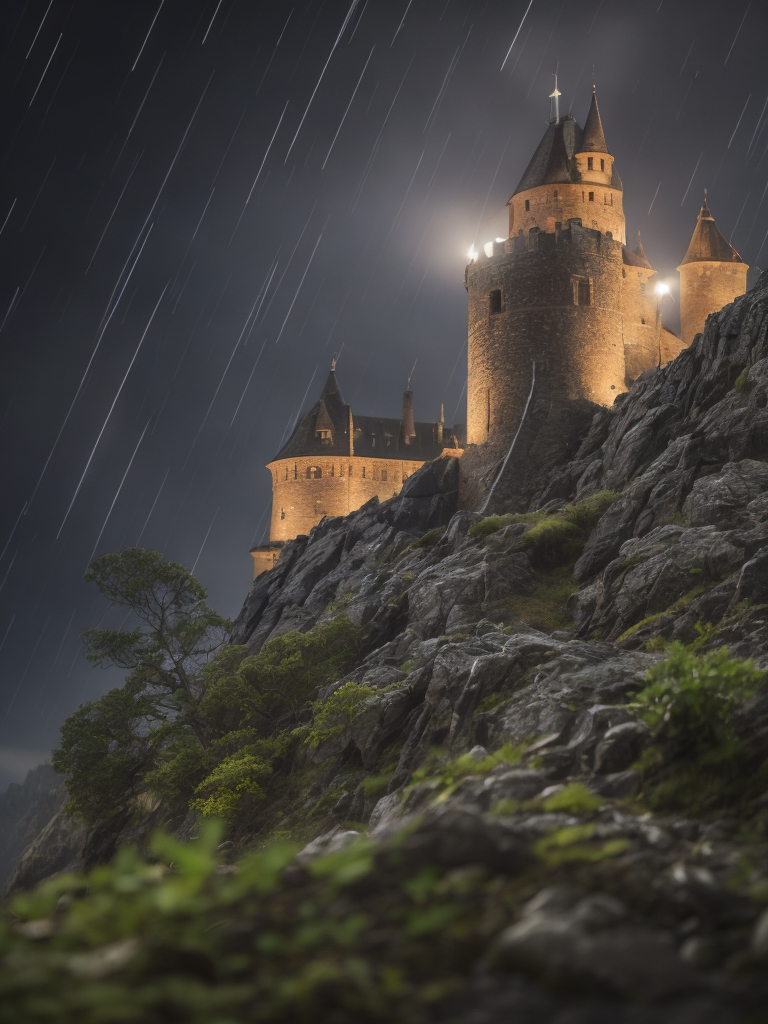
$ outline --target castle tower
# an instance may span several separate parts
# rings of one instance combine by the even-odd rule
[[[746,291],[746,279],[748,268],[738,253],[721,234],[709,209],[705,192],[704,200],[690,244],[681,265],[677,268],[680,273],[680,301],[682,340],[687,345],[692,342],[696,334],[702,332],[708,315],[719,310]]]
[[[554,116],[509,202],[510,238],[480,253],[467,267],[465,279],[469,299],[467,443],[488,444],[500,453],[508,448],[520,424],[530,389],[535,360],[537,394],[554,402],[585,399],[607,406],[626,388],[623,334],[623,281],[625,225],[622,204],[622,185],[607,146],[594,91],[584,130],[572,117]]]

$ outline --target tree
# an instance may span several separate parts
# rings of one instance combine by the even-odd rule
[[[84,577],[114,604],[128,609],[142,623],[130,631],[90,628],[82,634],[89,660],[103,667],[115,666],[129,670],[123,690],[112,690],[98,701],[81,707],[62,727],[62,746],[54,755],[54,768],[66,776],[73,809],[90,822],[126,802],[140,790],[142,779],[154,765],[166,739],[173,734],[191,732],[202,749],[210,747],[211,733],[198,707],[205,693],[204,668],[229,638],[230,622],[207,607],[205,589],[181,564],[165,562],[160,554],[133,547],[120,553],[105,555],[93,561]]]

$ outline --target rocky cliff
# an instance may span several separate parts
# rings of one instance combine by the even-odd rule
[[[382,964],[395,963],[380,990],[408,992],[408,1019],[485,1024],[508,1018],[520,1023],[717,1024],[760,1019],[766,996],[768,868],[768,691],[763,670],[768,660],[768,274],[747,295],[708,320],[706,331],[668,367],[645,374],[611,409],[577,407],[550,415],[540,403],[501,484],[490,516],[459,509],[459,461],[439,459],[409,479],[398,497],[380,505],[374,500],[344,519],[330,519],[286,546],[277,567],[257,579],[237,620],[233,640],[257,654],[269,640],[296,631],[304,633],[346,616],[365,638],[356,665],[317,695],[311,732],[294,765],[304,787],[254,806],[251,819],[240,824],[240,843],[296,833],[313,839],[284,874],[285,892],[314,900],[312,865],[325,854],[364,847],[367,867],[349,914],[364,906],[367,924],[355,931],[356,954],[380,977]],[[388,1019],[339,1010],[330,979],[320,1020]],[[439,926],[407,917],[404,892],[415,906],[428,904]],[[429,901],[442,891],[455,902],[433,906]],[[335,895],[326,913],[342,913]]]

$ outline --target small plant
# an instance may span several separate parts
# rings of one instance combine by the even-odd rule
[[[313,714],[312,726],[305,743],[314,747],[325,741],[343,733],[348,726],[363,712],[365,703],[378,691],[371,687],[360,685],[354,682],[347,682],[334,691],[326,701],[314,702],[311,706]]]
[[[602,798],[593,793],[580,783],[573,783],[566,786],[560,791],[543,800],[544,810],[548,812],[560,812],[580,814],[598,810],[603,804]]]
[[[738,391],[742,391],[745,386],[749,370],[749,368],[745,367],[738,376],[734,382],[733,388]]]

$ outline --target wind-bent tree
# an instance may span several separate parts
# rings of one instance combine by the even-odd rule
[[[54,769],[66,776],[74,810],[89,821],[119,807],[139,790],[141,780],[155,762],[155,754],[171,731],[190,731],[204,750],[210,745],[210,734],[198,707],[205,691],[203,670],[215,653],[227,643],[231,623],[208,607],[205,588],[182,565],[164,561],[160,554],[133,547],[120,553],[104,555],[92,562],[85,576],[114,604],[127,608],[141,623],[130,631],[93,628],[82,633],[89,660],[103,667],[114,666],[129,670],[124,687],[78,709],[62,729],[62,747],[53,754]],[[99,795],[87,801],[80,795],[95,790]],[[100,772],[102,784],[93,787]]]

